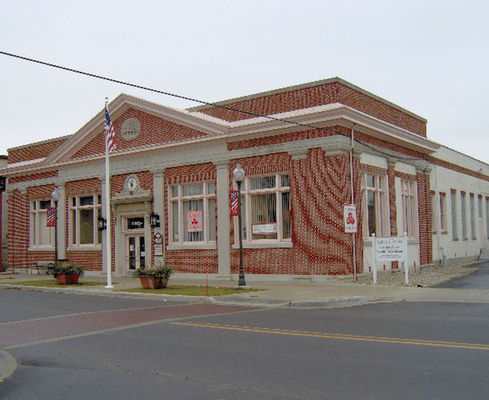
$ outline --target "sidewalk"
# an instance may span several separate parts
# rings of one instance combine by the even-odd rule
[[[187,296],[176,296],[160,294],[142,293],[117,292],[121,290],[140,287],[139,280],[128,278],[112,278],[113,289],[106,289],[104,285],[80,287],[61,286],[53,288],[44,288],[36,287],[35,290],[52,292],[77,293],[123,297],[144,298],[193,302],[235,305],[253,305],[269,307],[339,307],[376,302],[414,301],[425,302],[464,302],[489,303],[489,290],[473,289],[458,289],[386,286],[339,282],[313,282],[301,280],[296,280],[284,282],[247,282],[249,288],[265,290],[257,292],[249,292],[237,290],[236,294],[224,296],[211,297]],[[0,287],[7,285],[8,287],[28,288],[24,286],[16,286],[16,282],[39,280],[54,279],[43,274],[14,274],[0,273]],[[205,286],[205,280],[187,279],[172,277],[169,285]],[[208,286],[231,287],[236,287],[237,282],[209,279]],[[83,277],[81,282],[97,282],[106,283],[105,277]]]

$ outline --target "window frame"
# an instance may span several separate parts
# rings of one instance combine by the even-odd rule
[[[168,185],[168,210],[169,248],[198,246],[199,247],[208,246],[215,247],[217,242],[217,221],[216,206],[217,202],[215,181],[211,180],[196,182],[189,182],[181,184]],[[195,241],[185,240],[185,223],[186,219],[184,215],[185,210],[183,204],[189,201],[200,201],[201,199],[203,203],[203,240]],[[184,195],[184,187],[196,186],[197,185],[202,185],[202,194],[196,194]],[[175,231],[174,226],[175,217],[174,212],[174,205],[177,205],[177,231]],[[175,241],[175,234],[178,234],[178,239]],[[213,192],[209,189],[213,186]],[[175,195],[174,189],[177,190]],[[210,233],[212,228],[213,234]]]
[[[375,215],[377,232],[373,232],[378,237],[390,237],[390,214],[388,198],[389,194],[388,177],[386,174],[381,174],[368,172],[364,172],[361,181],[362,186],[361,190],[362,194],[362,232],[364,240],[371,240],[370,227],[368,198],[367,197],[369,193],[373,193],[375,201]],[[367,186],[368,175],[372,177],[374,181],[374,186]]]
[[[51,199],[39,199],[30,201],[29,224],[29,244],[30,248],[39,249],[53,249],[55,239],[54,236],[54,228],[48,227],[45,225],[47,222],[47,208],[53,207]],[[43,232],[49,235],[49,244],[39,244],[43,242],[39,240],[43,237]],[[49,206],[41,209],[41,203],[49,203]],[[41,222],[40,220],[42,215],[46,216]],[[55,213],[55,224],[57,217]],[[40,228],[45,228],[41,230]]]
[[[243,237],[243,245],[252,246],[265,246],[269,245],[288,246],[292,245],[291,195],[290,177],[290,173],[286,172],[280,172],[280,173],[246,176],[241,185],[242,223]],[[264,195],[265,194],[275,194],[275,216],[277,227],[276,238],[270,238],[254,239],[252,234],[248,236],[248,232],[252,233],[252,212],[251,214],[252,203],[251,198],[254,196]],[[251,189],[250,183],[253,179],[268,178],[275,177],[275,184],[273,188],[255,189]],[[289,202],[288,218],[290,237],[284,237],[284,216],[283,193],[289,193]],[[234,239],[235,247],[239,242],[239,227],[237,216],[234,220]],[[288,177],[288,186],[283,185],[282,177]],[[237,185],[234,181],[233,188],[237,191]]]
[[[418,239],[418,216],[417,209],[418,211],[417,200],[417,182],[414,180],[401,179],[401,195],[402,225],[403,229],[402,233],[407,232],[408,239]]]
[[[101,215],[102,209],[102,199],[100,194],[86,194],[88,195],[72,196],[69,199],[68,216],[69,220],[68,224],[69,240],[70,248],[93,248],[95,247],[100,248],[102,245],[102,235],[98,228],[98,216]],[[79,223],[81,220],[80,215],[83,210],[92,210],[92,231],[93,243],[81,243],[82,234],[81,231],[81,227]],[[81,205],[81,199],[91,197],[93,200],[93,204],[85,205]],[[74,199],[76,200],[76,205],[72,204]],[[76,214],[75,218],[72,216]]]
[[[440,211],[440,229],[442,233],[447,233],[448,231],[447,220],[446,216],[447,218],[446,211],[447,213],[446,197],[446,193],[442,192],[439,193],[440,199],[439,197]]]

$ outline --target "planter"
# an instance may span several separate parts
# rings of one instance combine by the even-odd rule
[[[60,274],[56,276],[56,280],[57,284],[61,285],[74,284],[78,283],[79,277],[80,276],[75,274],[69,275],[64,274]]]
[[[138,277],[140,278],[141,284],[143,289],[152,289],[165,288],[167,287],[168,279],[149,277],[143,276]]]

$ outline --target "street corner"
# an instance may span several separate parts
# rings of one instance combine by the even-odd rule
[[[0,385],[6,379],[13,374],[17,367],[17,363],[14,357],[5,351],[0,349]]]

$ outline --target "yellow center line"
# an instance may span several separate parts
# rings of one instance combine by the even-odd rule
[[[289,330],[232,325],[226,325],[207,323],[179,322],[172,322],[172,324],[217,329],[262,333],[293,336],[314,337],[318,338],[363,341],[384,343],[403,344],[440,347],[468,349],[481,350],[489,350],[489,344],[483,344],[456,342],[410,339],[356,335],[316,332]]]

